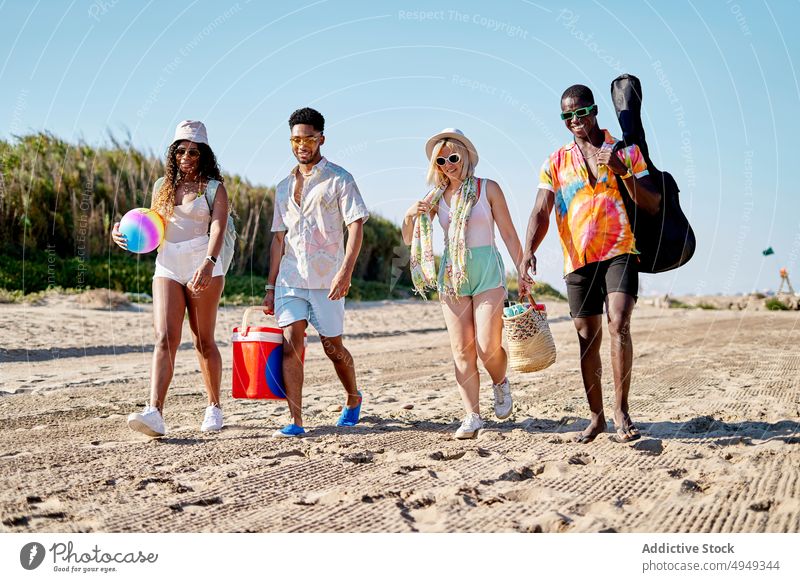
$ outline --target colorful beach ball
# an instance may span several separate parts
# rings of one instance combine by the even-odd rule
[[[162,242],[164,235],[164,222],[160,215],[153,210],[145,208],[136,208],[126,213],[120,222],[119,231],[127,237],[127,249],[134,253],[147,253],[157,248]]]

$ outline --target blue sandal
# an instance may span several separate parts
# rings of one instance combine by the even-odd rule
[[[295,424],[289,424],[281,429],[277,430],[272,434],[273,438],[281,438],[298,437],[306,433],[305,432],[304,428],[299,426]]]
[[[355,408],[344,407],[339,418],[336,423],[336,426],[343,427],[348,427],[355,426],[359,421],[361,408],[363,401],[363,395],[359,390],[358,393],[360,399],[358,404]]]

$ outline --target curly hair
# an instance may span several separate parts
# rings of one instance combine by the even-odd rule
[[[165,219],[171,216],[174,210],[174,198],[177,186],[182,176],[179,169],[176,154],[177,149],[182,140],[178,140],[172,143],[168,149],[164,182],[159,190],[154,196],[151,207],[159,213]],[[195,143],[200,152],[198,167],[199,179],[224,181],[219,168],[215,154],[207,144],[201,143]]]
[[[306,107],[297,110],[292,113],[289,119],[289,123],[290,129],[296,125],[301,124],[311,125],[315,131],[322,132],[324,131],[325,120],[321,113],[311,108]]]

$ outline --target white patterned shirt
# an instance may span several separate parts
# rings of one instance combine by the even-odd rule
[[[286,232],[283,257],[280,264],[276,286],[309,289],[329,289],[333,278],[344,262],[345,247],[343,225],[348,225],[359,219],[368,220],[369,214],[352,175],[339,166],[328,161],[324,157],[313,167],[311,176],[304,178],[300,205],[293,199],[298,168],[294,168],[287,178],[281,181],[276,188],[272,232]]]

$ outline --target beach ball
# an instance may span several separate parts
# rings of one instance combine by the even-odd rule
[[[157,248],[162,242],[164,235],[164,222],[160,215],[153,210],[145,208],[135,208],[125,214],[120,222],[119,231],[127,237],[127,250],[136,253],[147,253]]]

